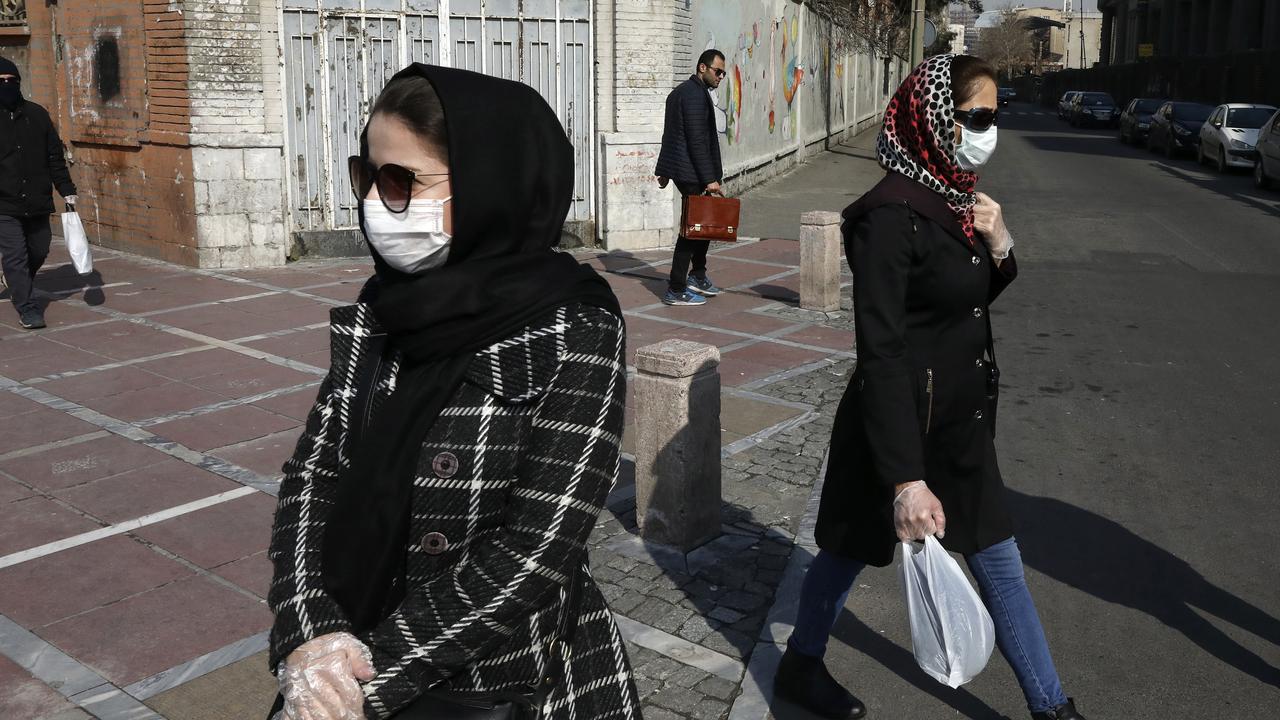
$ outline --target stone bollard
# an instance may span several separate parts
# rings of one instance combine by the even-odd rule
[[[636,417],[636,495],[637,519],[643,540],[673,546],[687,552],[721,534],[721,453],[719,349],[714,346],[683,340],[667,340],[637,349],[635,364],[638,371],[633,381]]]
[[[827,312],[838,311],[841,305],[840,280],[841,233],[840,228],[841,217],[839,213],[826,211],[805,212],[801,219],[800,243],[801,249],[800,280],[800,306],[805,309]]]

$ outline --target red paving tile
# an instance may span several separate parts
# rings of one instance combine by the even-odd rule
[[[0,419],[6,419],[35,411],[44,407],[38,403],[10,392],[0,392]]]
[[[725,288],[733,288],[738,286],[756,282],[763,278],[778,274],[786,269],[773,266],[738,261],[731,258],[719,256],[713,256],[708,259],[708,274],[718,287]]]
[[[142,284],[146,288],[172,293],[187,297],[193,302],[210,302],[255,294],[263,291],[250,285],[190,272],[184,272],[171,276],[153,278]]]
[[[248,557],[217,567],[213,569],[216,574],[265,599],[269,591],[273,573],[273,566],[265,550]]]
[[[798,274],[750,285],[744,290],[766,298],[793,304],[799,304],[799,276]]]
[[[800,259],[800,247],[798,241],[770,239],[736,246],[718,255],[733,258],[743,258],[767,262],[798,266]]]
[[[837,350],[850,351],[854,350],[854,333],[850,331],[839,330],[822,326],[812,326],[801,330],[787,334],[781,338],[789,341]]]
[[[295,429],[256,440],[241,445],[215,450],[212,454],[239,466],[252,470],[266,477],[274,477],[280,475],[283,464],[292,455],[302,429]]]
[[[276,505],[275,498],[261,492],[243,497],[157,524],[137,529],[136,535],[206,569],[211,569],[259,553],[267,548]]]
[[[740,291],[728,291],[709,299],[707,306],[719,313],[734,312],[742,312],[768,306],[772,301],[754,294]]]
[[[40,629],[38,635],[93,668],[118,686],[124,686],[269,628],[273,617],[265,604],[206,578],[193,576]]]
[[[262,360],[257,360],[254,364],[226,372],[195,378],[188,381],[191,385],[232,398],[241,398],[312,382],[319,383],[322,378],[310,373],[305,373]]]
[[[163,384],[168,381],[136,366],[125,366],[108,370],[99,371],[52,381],[40,385],[40,389],[61,398],[82,404],[88,400]]]
[[[203,451],[244,442],[298,427],[299,421],[252,406],[239,406],[220,411],[152,426],[150,430],[160,436],[179,443],[194,450]]]
[[[703,324],[754,335],[761,335],[776,331],[790,326],[795,323],[786,320],[757,313],[743,312],[738,312],[707,319]]]
[[[176,459],[170,459],[163,462],[53,493],[57,498],[108,523],[119,523],[241,487],[235,482]]]
[[[46,498],[33,497],[0,505],[0,555],[6,555],[97,529],[101,526],[73,512]]]
[[[294,359],[300,356],[322,351],[327,353],[330,347],[329,343],[330,337],[329,331],[327,327],[297,332],[286,335],[246,343],[247,346],[282,357]]]
[[[183,381],[214,374],[236,370],[262,362],[260,359],[221,348],[211,348],[172,357],[154,360],[138,365],[142,369],[174,380]]]
[[[49,718],[64,712],[72,711],[77,707],[55,690],[37,679],[7,657],[0,655],[0,718],[27,719]]]
[[[21,422],[10,421],[5,424],[4,432],[0,432],[0,454],[62,440],[98,431],[100,428],[78,419],[68,414],[41,406],[35,410],[21,416]]]
[[[327,322],[332,304],[321,302],[315,299],[288,293],[277,293],[269,296],[234,302],[228,305],[239,311],[258,315],[271,315],[286,311],[296,317],[315,317],[302,324],[312,324],[318,322]]]
[[[354,303],[364,283],[363,279],[356,281],[348,281],[323,287],[307,289],[306,293],[339,301],[350,304]]]
[[[781,370],[790,369],[828,357],[828,353],[797,348],[770,342],[761,342],[728,352],[723,357],[732,357]]]
[[[19,483],[6,478],[0,477],[0,505],[31,497],[34,493],[26,487]]]
[[[21,381],[67,371],[83,369],[112,363],[113,359],[96,353],[79,350],[48,340],[43,337],[30,336],[22,339],[7,339],[0,343],[5,354],[0,354],[0,375]]]
[[[224,340],[229,340],[272,332],[313,322],[313,319],[295,323],[288,310],[275,315],[256,315],[235,309],[234,304],[216,304],[150,316],[154,321],[200,334]]]
[[[117,320],[112,322],[86,327],[66,329],[48,333],[47,337],[60,343],[108,357],[114,360],[127,360],[189,348],[199,344],[195,341],[128,321]]]
[[[152,550],[136,540],[125,536],[114,536],[0,570],[0,613],[28,628],[37,628],[163,585],[192,574],[191,569]]]
[[[318,389],[307,389],[257,402],[253,405],[284,416],[292,418],[301,422],[305,422],[317,398]]]
[[[74,305],[64,301],[50,303],[45,312],[45,318],[48,325],[54,328],[67,325],[91,322],[97,322],[108,318],[108,316],[85,307]]]
[[[156,385],[152,387],[87,401],[86,406],[117,419],[133,422],[172,414],[224,401],[228,397],[182,383],[170,382]]]
[[[228,274],[241,278],[278,287],[295,288],[332,282],[330,278],[324,274],[293,269],[274,269],[272,270],[256,270],[235,272]]]
[[[722,355],[720,366],[720,373],[722,386],[731,387],[743,385],[779,372],[779,369],[773,366],[749,361],[744,358],[736,357],[732,354]]]
[[[30,485],[46,492],[54,492],[131,470],[167,461],[170,456],[116,435],[106,436],[0,462],[0,470]]]

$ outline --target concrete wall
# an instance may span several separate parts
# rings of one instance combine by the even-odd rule
[[[597,29],[601,172],[599,184],[601,242],[609,249],[653,248],[674,243],[679,198],[672,189],[658,191],[652,173],[660,146],[665,97],[673,87],[693,73],[697,55],[712,47],[725,53],[727,76],[714,94],[727,191],[734,195],[790,169],[809,154],[876,122],[888,98],[882,88],[884,62],[849,49],[819,16],[798,0],[597,0]],[[904,68],[896,61],[891,66],[890,93],[898,85]]]

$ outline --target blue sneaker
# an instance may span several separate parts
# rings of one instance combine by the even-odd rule
[[[698,293],[707,297],[712,297],[717,295],[723,291],[714,285],[706,274],[701,276],[690,274],[687,279],[688,285]]]
[[[663,298],[663,303],[667,305],[686,306],[691,306],[706,304],[706,298],[699,294],[688,289],[678,294],[668,289]]]

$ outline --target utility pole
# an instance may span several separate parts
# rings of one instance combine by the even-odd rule
[[[923,61],[924,55],[925,15],[925,0],[913,0],[912,6],[911,29],[911,69],[915,68]]]

